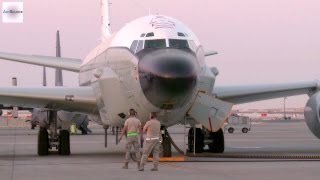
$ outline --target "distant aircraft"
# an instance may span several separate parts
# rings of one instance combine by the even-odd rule
[[[194,127],[195,124],[200,124],[205,128],[190,128],[188,136],[189,151],[203,152],[204,145],[208,145],[211,152],[220,153],[224,152],[224,137],[222,129],[224,122],[231,112],[233,105],[261,100],[305,94],[311,95],[305,109],[305,116],[308,127],[320,139],[319,109],[320,95],[319,91],[320,83],[316,81],[294,83],[241,86],[215,86],[215,80],[219,74],[217,68],[206,66],[205,58],[216,53],[212,51],[205,52],[196,35],[183,23],[171,17],[160,15],[151,15],[137,19],[127,24],[117,32],[111,33],[108,11],[108,0],[102,0],[101,6],[102,10],[102,42],[88,54],[85,60],[43,56],[38,56],[4,53],[0,53],[0,58],[7,60],[56,68],[79,73],[79,81],[80,87],[41,87],[35,88],[13,87],[6,87],[0,88],[0,102],[17,106],[40,108],[45,108],[49,110],[49,124],[43,126],[39,132],[38,145],[38,155],[48,155],[48,148],[56,147],[63,156],[70,153],[69,131],[63,129],[56,133],[57,110],[66,117],[61,119],[70,119],[86,113],[93,121],[103,124],[105,129],[110,126],[121,127],[128,116],[127,113],[130,108],[136,109],[139,118],[145,123],[149,116],[150,112],[158,112],[158,118],[164,128],[180,123],[187,123]],[[171,155],[171,145],[168,137],[164,136],[163,146],[166,157]],[[195,132],[196,137],[192,137]]]
[[[91,131],[88,127],[89,121],[89,119],[87,115],[82,113],[75,117],[65,117],[65,113],[63,112],[57,111],[57,116],[59,120],[72,122],[76,124],[76,127],[80,130],[82,134],[86,134],[91,133]],[[48,123],[49,125],[48,115],[48,111],[47,109],[39,108],[34,108],[32,111],[32,117],[30,122],[31,124],[31,129],[34,129],[38,124],[42,127],[47,125]],[[59,68],[55,68],[55,86],[63,86],[63,79],[62,70]],[[58,30],[56,36],[56,57],[61,57],[61,56],[60,35]],[[44,65],[43,70],[43,86],[47,86],[46,73],[46,68]],[[61,127],[61,122],[60,124],[58,120],[57,124],[57,128],[60,129]]]

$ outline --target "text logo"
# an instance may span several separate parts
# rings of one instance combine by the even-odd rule
[[[2,22],[5,23],[23,23],[23,2],[3,2],[2,5]]]

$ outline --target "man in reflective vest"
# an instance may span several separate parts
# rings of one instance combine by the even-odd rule
[[[162,137],[161,132],[160,130],[161,126],[160,122],[156,119],[156,113],[154,112],[151,113],[151,118],[145,125],[142,132],[147,134],[146,139],[146,143],[141,160],[140,167],[139,171],[144,171],[144,165],[146,164],[147,158],[150,154],[152,151],[153,153],[153,161],[154,167],[150,170],[153,171],[158,171],[159,155],[160,142],[162,141]]]
[[[125,162],[124,166],[121,168],[126,169],[128,169],[128,165],[130,157],[130,153],[132,146],[133,146],[136,156],[138,169],[140,169],[140,157],[139,146],[140,148],[139,141],[139,136],[142,144],[143,139],[143,135],[141,129],[141,123],[139,119],[134,116],[136,116],[136,112],[134,109],[130,109],[130,117],[126,120],[120,136],[119,139],[119,143],[127,131],[127,140],[125,148],[126,149]],[[140,137],[139,135],[140,133]]]

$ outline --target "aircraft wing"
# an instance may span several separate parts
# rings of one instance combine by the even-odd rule
[[[35,88],[13,87],[0,87],[0,103],[5,105],[34,108],[44,108],[69,111],[89,113],[94,113],[96,106],[96,99],[92,87],[41,87]]]
[[[308,82],[293,83],[277,84],[254,85],[242,86],[226,86],[214,87],[213,91],[213,95],[222,100],[236,104],[248,103],[251,102],[270,99],[284,97],[299,95],[311,93],[320,88],[320,83],[317,81],[312,81]]]
[[[18,62],[30,64],[43,66],[55,68],[59,68],[65,70],[75,72],[79,72],[80,70],[81,63],[82,63],[80,59],[63,58],[59,57],[42,56],[36,55],[26,55],[18,54],[6,53],[0,52],[0,59],[1,59]]]

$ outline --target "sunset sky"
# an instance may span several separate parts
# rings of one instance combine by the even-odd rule
[[[320,77],[320,0],[314,0],[218,0],[111,0],[111,24],[113,31],[119,30],[125,23],[150,13],[171,16],[185,23],[195,32],[206,50],[216,50],[220,54],[206,58],[209,66],[216,66],[220,72],[216,85],[231,85],[291,82],[316,80]],[[100,0],[66,0],[62,1],[50,0],[24,0],[24,22],[20,24],[8,24],[0,23],[0,51],[26,54],[49,55],[55,55],[55,33],[59,28],[61,35],[62,57],[83,58],[99,43],[100,33]],[[11,86],[11,77],[17,76],[19,86],[40,86],[42,82],[42,71],[41,67],[0,60],[0,86]],[[283,99],[256,102],[239,106],[241,108],[277,108],[283,106]],[[308,96],[288,97],[288,107],[304,107]],[[79,81],[76,73],[64,72],[65,86],[77,86]],[[50,86],[54,86],[53,77],[53,70],[48,70],[48,82]]]

